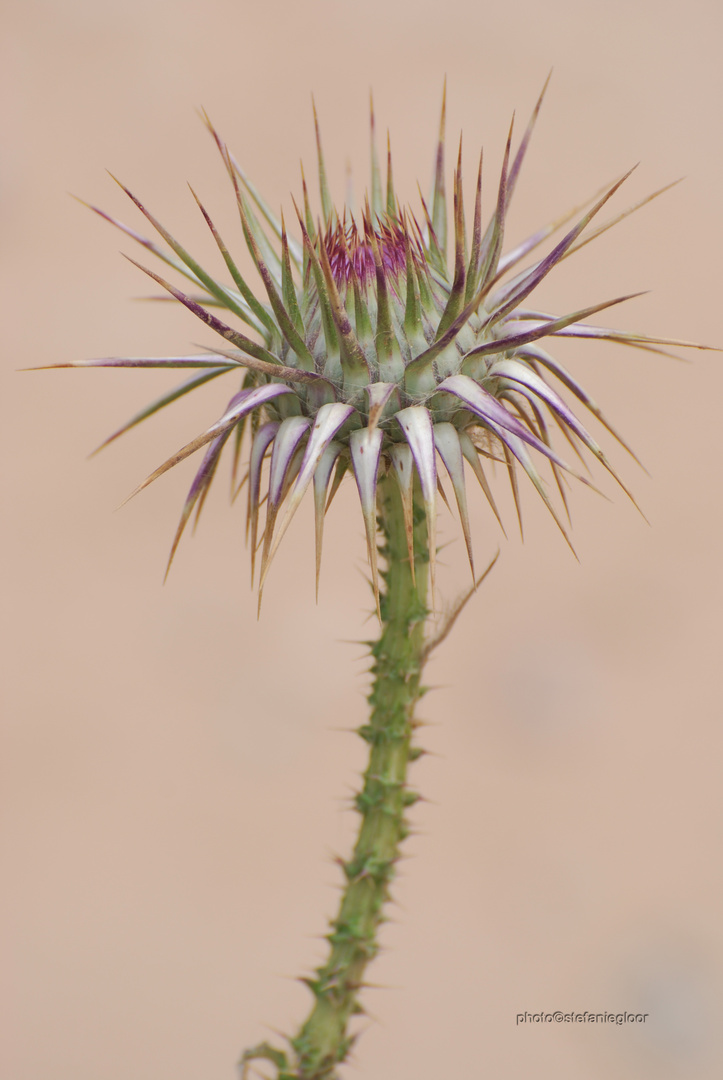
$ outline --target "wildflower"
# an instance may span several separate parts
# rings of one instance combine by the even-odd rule
[[[356,478],[375,592],[378,598],[375,510],[378,475],[394,473],[401,492],[411,553],[412,489],[418,479],[427,517],[432,585],[434,589],[436,495],[441,489],[437,458],[449,476],[457,505],[470,564],[474,575],[464,464],[469,463],[496,517],[498,513],[482,462],[489,457],[506,463],[519,515],[518,466],[527,475],[567,539],[567,535],[538,470],[539,458],[547,459],[566,507],[561,470],[588,484],[552,447],[550,423],[561,430],[575,451],[583,445],[615,476],[603,450],[552,385],[557,379],[622,443],[591,397],[567,370],[540,346],[544,339],[564,336],[604,339],[650,349],[669,342],[582,323],[587,317],[630,298],[625,296],[558,317],[528,307],[530,294],[558,263],[661,191],[584,237],[582,233],[630,173],[608,188],[547,255],[518,270],[527,256],[580,211],[574,211],[541,228],[512,251],[502,253],[506,218],[545,89],[511,162],[512,128],[508,136],[492,219],[483,231],[481,213],[482,159],[480,155],[471,233],[466,232],[462,188],[462,141],[453,180],[453,255],[448,261],[444,155],[446,110],[443,104],[431,207],[421,198],[421,222],[396,198],[389,150],[385,197],[375,148],[373,110],[371,191],[360,217],[334,208],[327,184],[318,121],[316,127],[322,217],[315,222],[303,181],[303,215],[297,208],[300,241],[290,238],[206,117],[233,186],[246,242],[266,294],[262,299],[247,284],[204,206],[196,199],[235,285],[211,277],[126,187],[125,191],[168,245],[170,254],[99,209],[92,208],[192,282],[194,292],[185,292],[147,268],[142,269],[226,342],[206,354],[157,358],[111,358],[77,362],[68,366],[174,367],[199,372],[141,412],[103,444],[217,375],[244,374],[223,415],[152,473],[133,495],[200,448],[208,447],[185,501],[168,566],[192,511],[200,512],[224,448],[233,439],[235,477],[245,429],[251,429],[247,505],[253,582],[257,550],[261,546],[260,587],[279,542],[307,489],[314,486],[317,593],[325,512],[347,470]],[[215,314],[219,308],[246,325],[243,332]],[[259,546],[259,510],[266,499],[265,523]],[[264,459],[270,459],[266,491],[261,493]]]
[[[250,288],[204,206],[196,199],[234,284],[212,277],[129,190],[123,188],[166,243],[168,251],[102,211],[92,208],[192,283],[187,292],[143,266],[149,276],[219,336],[224,344],[201,354],[158,358],[109,358],[59,365],[186,369],[192,377],[139,413],[103,444],[210,380],[226,375],[241,380],[222,415],[148,477],[138,491],[202,447],[206,449],[184,505],[168,564],[192,513],[200,514],[226,444],[232,445],[234,495],[246,486],[252,583],[260,548],[259,597],[273,556],[306,491],[314,490],[317,592],[324,517],[345,474],[350,471],[358,489],[381,628],[373,653],[369,722],[357,730],[369,746],[369,764],[354,805],[363,820],[352,858],[341,864],[346,879],[338,915],[331,923],[328,960],[304,981],[314,996],[313,1009],[286,1052],[263,1043],[242,1055],[244,1077],[252,1061],[272,1062],[280,1080],[334,1080],[354,1041],[348,1028],[363,1010],[358,998],[366,966],[378,949],[377,936],[401,844],[408,832],[406,812],[418,796],[407,787],[407,768],[423,752],[413,742],[422,671],[430,652],[444,639],[465,600],[461,600],[434,636],[426,638],[427,584],[434,598],[437,493],[444,495],[440,470],[451,482],[474,580],[464,463],[470,466],[495,516],[500,519],[484,468],[489,458],[506,466],[521,523],[517,470],[526,474],[567,539],[538,467],[546,459],[566,509],[565,471],[588,484],[553,447],[550,430],[557,427],[577,456],[588,450],[621,484],[599,445],[555,387],[561,386],[626,446],[576,379],[542,347],[546,338],[595,338],[660,352],[673,341],[593,326],[583,320],[630,297],[625,296],[558,317],[531,306],[530,296],[556,265],[660,192],[587,232],[590,223],[630,174],[504,254],[503,243],[508,212],[545,89],[513,157],[509,130],[491,222],[482,228],[482,160],[480,156],[471,228],[467,231],[463,200],[461,139],[452,186],[452,251],[448,252],[444,154],[446,113],[443,103],[432,196],[416,216],[396,199],[390,150],[384,191],[372,132],[371,188],[360,215],[333,207],[316,123],[321,217],[314,219],[305,181],[296,237],[288,234],[283,216],[278,221],[206,117],[233,187],[246,243],[263,289]],[[525,264],[529,255],[566,225],[568,229],[548,253]],[[250,445],[246,475],[238,481],[240,456],[247,431]],[[382,538],[384,590],[379,584],[377,532]]]

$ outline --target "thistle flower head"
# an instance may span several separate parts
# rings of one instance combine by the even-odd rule
[[[591,232],[584,231],[626,178],[624,176],[588,204],[546,225],[505,255],[503,245],[508,211],[542,99],[542,94],[513,157],[510,128],[491,220],[483,227],[481,204],[482,162],[480,158],[470,230],[463,205],[461,140],[452,182],[451,233],[448,251],[443,104],[432,197],[417,214],[399,204],[394,188],[391,152],[383,185],[372,132],[372,184],[361,214],[334,208],[328,188],[319,128],[316,124],[321,215],[313,215],[305,179],[292,231],[274,215],[206,117],[230,179],[245,238],[259,281],[252,287],[243,276],[204,206],[196,200],[226,265],[228,282],[209,274],[126,188],[127,194],[165,242],[165,249],[97,209],[102,215],[191,282],[182,289],[142,266],[146,273],[219,336],[219,346],[203,354],[160,358],[113,358],[80,362],[74,366],[171,367],[192,370],[191,378],[135,416],[108,441],[191,390],[221,375],[239,380],[223,414],[149,476],[138,491],[197,450],[206,449],[186,500],[170,558],[194,508],[199,514],[225,446],[232,444],[234,484],[245,434],[249,434],[248,468],[244,478],[251,563],[262,587],[272,556],[307,490],[314,490],[318,582],[324,515],[344,475],[351,472],[358,488],[375,591],[377,587],[375,504],[379,476],[392,474],[401,492],[411,552],[413,489],[417,484],[426,510],[432,583],[434,578],[436,500],[442,475],[450,478],[471,567],[473,563],[464,462],[474,472],[495,516],[499,516],[485,472],[486,458],[506,465],[519,514],[518,469],[525,473],[566,536],[538,467],[547,461],[566,507],[562,472],[578,475],[552,445],[549,428],[558,428],[576,454],[585,448],[612,473],[602,449],[557,390],[560,384],[622,443],[580,383],[548,353],[545,340],[563,337],[604,339],[651,350],[673,342],[593,326],[583,320],[629,297],[621,297],[557,317],[530,306],[530,295],[557,264],[632,211],[626,211]],[[544,256],[526,259],[556,231],[567,229]]]

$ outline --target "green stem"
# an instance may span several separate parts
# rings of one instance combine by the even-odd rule
[[[372,648],[374,681],[369,700],[371,708],[370,722],[358,730],[371,749],[362,789],[355,799],[362,821],[352,858],[343,865],[346,883],[338,914],[332,922],[328,940],[331,946],[328,959],[307,982],[315,998],[313,1009],[292,1044],[296,1059],[294,1067],[280,1067],[279,1080],[331,1080],[350,1049],[349,1021],[362,1010],[358,1000],[366,967],[378,950],[377,936],[401,844],[407,833],[405,809],[418,798],[406,785],[408,763],[422,752],[412,747],[414,705],[421,694],[420,677],[423,659],[428,567],[427,532],[423,508],[415,503],[414,514],[415,575],[413,580],[406,538],[402,503],[394,477],[380,477],[377,500],[379,527],[384,541],[379,551],[387,564],[382,576],[386,585],[381,599],[381,634]]]

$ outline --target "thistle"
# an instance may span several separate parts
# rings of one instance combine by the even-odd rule
[[[252,582],[258,582],[259,603],[273,557],[304,495],[312,489],[315,512],[317,595],[325,515],[347,471],[358,489],[380,634],[372,647],[371,719],[359,732],[370,747],[370,762],[355,805],[363,820],[354,853],[342,866],[346,887],[329,935],[330,957],[306,982],[315,998],[312,1013],[285,1051],[264,1043],[243,1055],[244,1074],[254,1059],[273,1063],[281,1080],[330,1080],[348,1053],[366,966],[377,950],[377,934],[406,826],[405,809],[417,799],[407,786],[407,765],[422,752],[412,743],[422,667],[473,591],[466,593],[433,636],[425,636],[425,621],[435,603],[436,507],[448,479],[457,506],[474,588],[476,580],[468,509],[465,462],[479,484],[493,514],[502,525],[485,469],[491,460],[506,470],[522,528],[518,476],[524,472],[569,544],[568,534],[539,470],[546,461],[567,512],[565,473],[590,484],[553,446],[551,431],[558,430],[576,457],[588,450],[628,493],[593,436],[559,392],[561,386],[629,450],[580,383],[547,351],[547,340],[563,337],[600,339],[661,353],[667,345],[693,345],[590,325],[583,320],[632,297],[623,296],[557,317],[531,306],[530,295],[556,265],[666,188],[591,230],[587,228],[630,173],[581,206],[543,227],[511,251],[503,252],[507,215],[544,95],[544,88],[514,155],[512,126],[507,140],[491,221],[482,227],[482,156],[478,168],[470,230],[465,225],[461,138],[453,178],[449,246],[445,162],[445,106],[443,101],[431,199],[416,214],[396,198],[390,149],[383,184],[371,115],[371,186],[360,214],[332,205],[315,112],[321,216],[315,216],[302,172],[302,195],[292,230],[277,219],[204,114],[233,188],[246,245],[261,284],[250,287],[205,208],[194,194],[231,280],[212,277],[131,192],[123,188],[164,242],[165,249],[97,208],[93,209],[190,282],[182,289],[148,268],[139,267],[224,341],[200,354],[157,358],[109,358],[59,365],[186,369],[194,374],[117,430],[104,445],[177,399],[219,376],[231,376],[235,389],[222,416],[150,474],[133,495],[199,449],[206,448],[184,504],[168,566],[192,512],[199,516],[225,447],[231,445],[233,496],[245,487]],[[527,258],[559,230],[563,234],[545,255]],[[240,463],[246,440],[249,462],[242,477]]]

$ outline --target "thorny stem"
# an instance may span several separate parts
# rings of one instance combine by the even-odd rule
[[[351,1018],[363,1011],[358,999],[366,967],[378,950],[377,936],[401,844],[408,832],[404,811],[419,797],[408,789],[406,782],[408,764],[422,752],[412,745],[414,707],[421,694],[420,678],[425,652],[424,630],[429,556],[425,513],[415,498],[414,533],[415,581],[411,572],[401,498],[394,478],[388,475],[379,479],[377,504],[385,587],[381,600],[381,634],[372,647],[373,688],[369,698],[371,713],[369,722],[357,731],[370,747],[369,764],[355,802],[362,821],[352,858],[342,864],[346,882],[340,907],[327,938],[331,946],[328,960],[306,982],[316,999],[310,1014],[291,1044],[296,1061],[288,1062],[286,1055],[265,1043],[243,1054],[244,1065],[259,1057],[275,1063],[279,1080],[335,1080],[337,1064],[344,1061],[353,1042],[348,1029]]]

